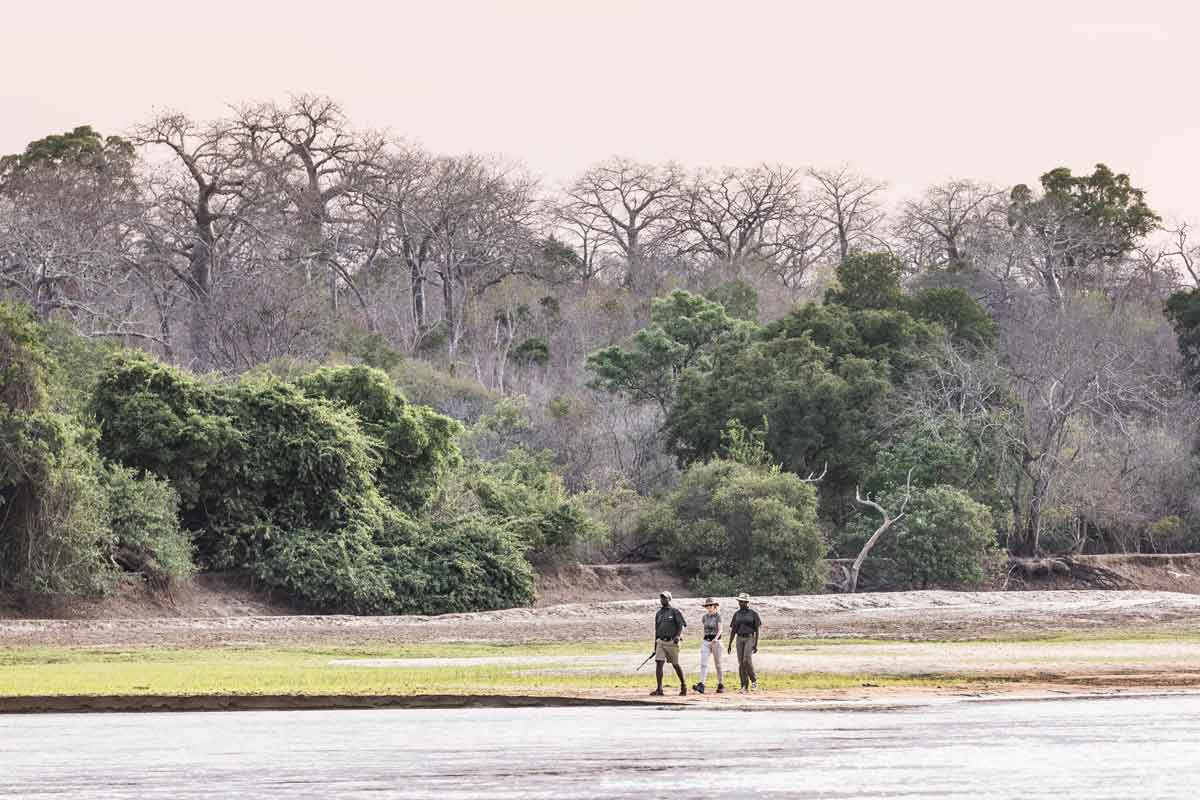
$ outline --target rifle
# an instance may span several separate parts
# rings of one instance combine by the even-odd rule
[[[654,658],[656,652],[652,652],[635,670],[635,672],[638,671],[647,664],[650,660]]]

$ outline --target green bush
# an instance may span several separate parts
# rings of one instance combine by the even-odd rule
[[[963,490],[940,485],[915,491],[907,510],[907,516],[901,523],[896,561],[912,585],[922,588],[930,585],[977,586],[987,579],[987,567],[998,553],[991,513],[987,507],[973,500]]]
[[[142,573],[151,586],[162,588],[187,580],[195,570],[192,558],[193,544],[190,535],[181,528],[178,515],[179,497],[166,481],[149,474],[142,475],[134,470],[114,465],[108,468],[105,475],[105,487],[108,498],[109,516],[116,560],[128,570]]]
[[[0,584],[23,593],[68,596],[95,596],[105,594],[115,583],[117,573],[108,558],[112,546],[108,498],[101,478],[102,468],[89,432],[71,421],[61,419],[57,422],[56,440],[37,470],[41,476],[35,485],[10,485],[4,493],[3,512],[13,512],[0,529]]]
[[[138,352],[126,351],[112,355],[97,381],[89,409],[101,426],[100,452],[112,461],[165,478],[180,495],[185,527],[198,531],[209,524],[205,501],[238,489],[231,481],[231,465],[239,460],[246,444],[236,425],[230,405],[222,400],[218,387],[199,382],[194,378]]]
[[[924,488],[914,488],[903,517],[871,550],[871,559],[890,560],[897,572],[891,578],[918,589],[930,586],[978,586],[987,579],[989,566],[999,554],[991,511],[962,490],[944,484]],[[865,510],[843,531],[839,549],[844,556],[852,558],[881,522],[878,512]],[[902,503],[901,489],[895,489],[880,496],[879,502],[895,514]]]
[[[424,508],[448,472],[462,462],[455,439],[462,430],[461,425],[429,408],[409,404],[384,372],[366,367],[334,367],[319,369],[297,379],[295,383],[305,395],[329,400],[352,411],[358,419],[360,428],[374,440],[380,459],[375,475],[380,491],[399,508],[412,511]]]
[[[51,409],[48,388],[56,364],[47,349],[45,332],[25,309],[0,303],[0,588],[35,594],[91,595],[104,592],[117,576],[106,558],[112,540],[108,522],[108,500],[100,478],[102,469],[91,432],[71,418]]]
[[[393,606],[398,612],[429,614],[498,609],[531,605],[535,598],[535,574],[524,554],[524,547],[515,534],[484,515],[469,514],[464,516],[393,528],[390,541],[385,541],[381,550],[392,580]]]
[[[375,538],[380,520],[360,519],[344,526],[334,534],[327,530],[305,528],[277,531],[271,544],[251,566],[254,574],[268,584],[284,589],[292,600],[314,610],[360,613],[384,613],[397,610],[387,568]]]
[[[486,526],[471,517],[461,526],[413,522],[403,512],[425,507],[441,480],[461,462],[455,440],[459,424],[430,410],[408,404],[382,372],[366,367],[323,368],[297,378],[293,384],[262,376],[227,385],[208,385],[142,356],[125,354],[114,358],[98,384],[93,407],[101,424],[104,453],[125,466],[151,472],[181,487],[182,519],[197,541],[199,558],[207,568],[245,568],[270,585],[283,589],[293,601],[312,609],[361,613],[462,611],[529,603],[533,596],[532,573],[516,528],[537,515],[532,502],[520,519],[487,520]]]
[[[790,473],[720,459],[688,468],[679,487],[640,520],[643,536],[655,540],[666,564],[689,578],[695,591],[720,595],[742,590],[763,594],[815,591],[825,583],[822,562],[826,547],[816,516],[816,494],[812,486]]]
[[[476,463],[467,482],[478,498],[481,510],[496,525],[504,526],[513,532],[529,557],[538,563],[554,562],[574,553],[576,546],[598,541],[603,531],[577,501],[567,495],[561,478],[552,470],[548,453],[532,454],[521,448],[515,448],[498,461]]]
[[[509,352],[508,358],[516,363],[525,366],[537,365],[544,366],[550,361],[550,346],[543,337],[531,337],[524,340]]]

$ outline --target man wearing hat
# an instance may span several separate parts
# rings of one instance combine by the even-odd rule
[[[752,657],[757,651],[761,620],[757,612],[750,608],[750,596],[743,592],[737,596],[739,610],[734,613],[730,623],[730,641],[727,647],[727,654],[732,651],[735,638],[738,655],[738,668],[741,687],[739,693],[758,690],[757,681]]]
[[[655,643],[654,654],[656,666],[657,689],[650,694],[654,696],[663,696],[663,681],[664,663],[669,661],[673,666],[680,683],[680,696],[686,696],[687,690],[684,675],[679,660],[679,641],[687,624],[682,613],[677,609],[671,606],[672,596],[668,590],[660,594],[661,608],[657,611],[655,621]]]
[[[721,618],[718,601],[711,597],[707,597],[703,604],[706,613],[702,618],[704,637],[700,644],[700,673],[699,682],[692,688],[702,695],[706,689],[705,683],[709,667],[709,659],[710,653],[714,661],[718,680],[716,693],[724,693],[722,660],[720,655],[721,645]]]

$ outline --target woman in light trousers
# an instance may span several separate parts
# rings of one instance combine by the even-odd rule
[[[711,654],[716,669],[718,684],[715,692],[722,694],[725,690],[723,679],[724,671],[722,665],[721,640],[721,617],[719,611],[719,604],[714,598],[708,597],[703,603],[706,613],[702,619],[703,625],[703,638],[700,643],[700,673],[699,682],[692,688],[697,692],[703,694],[706,689],[705,684],[709,668],[709,659]]]

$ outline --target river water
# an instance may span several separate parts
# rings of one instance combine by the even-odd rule
[[[731,710],[627,708],[330,711],[0,716],[0,798],[428,798],[547,798],[573,800],[593,798],[729,797],[1026,799],[1193,798],[1200,796],[1200,694],[1157,697],[954,703],[857,710]]]

